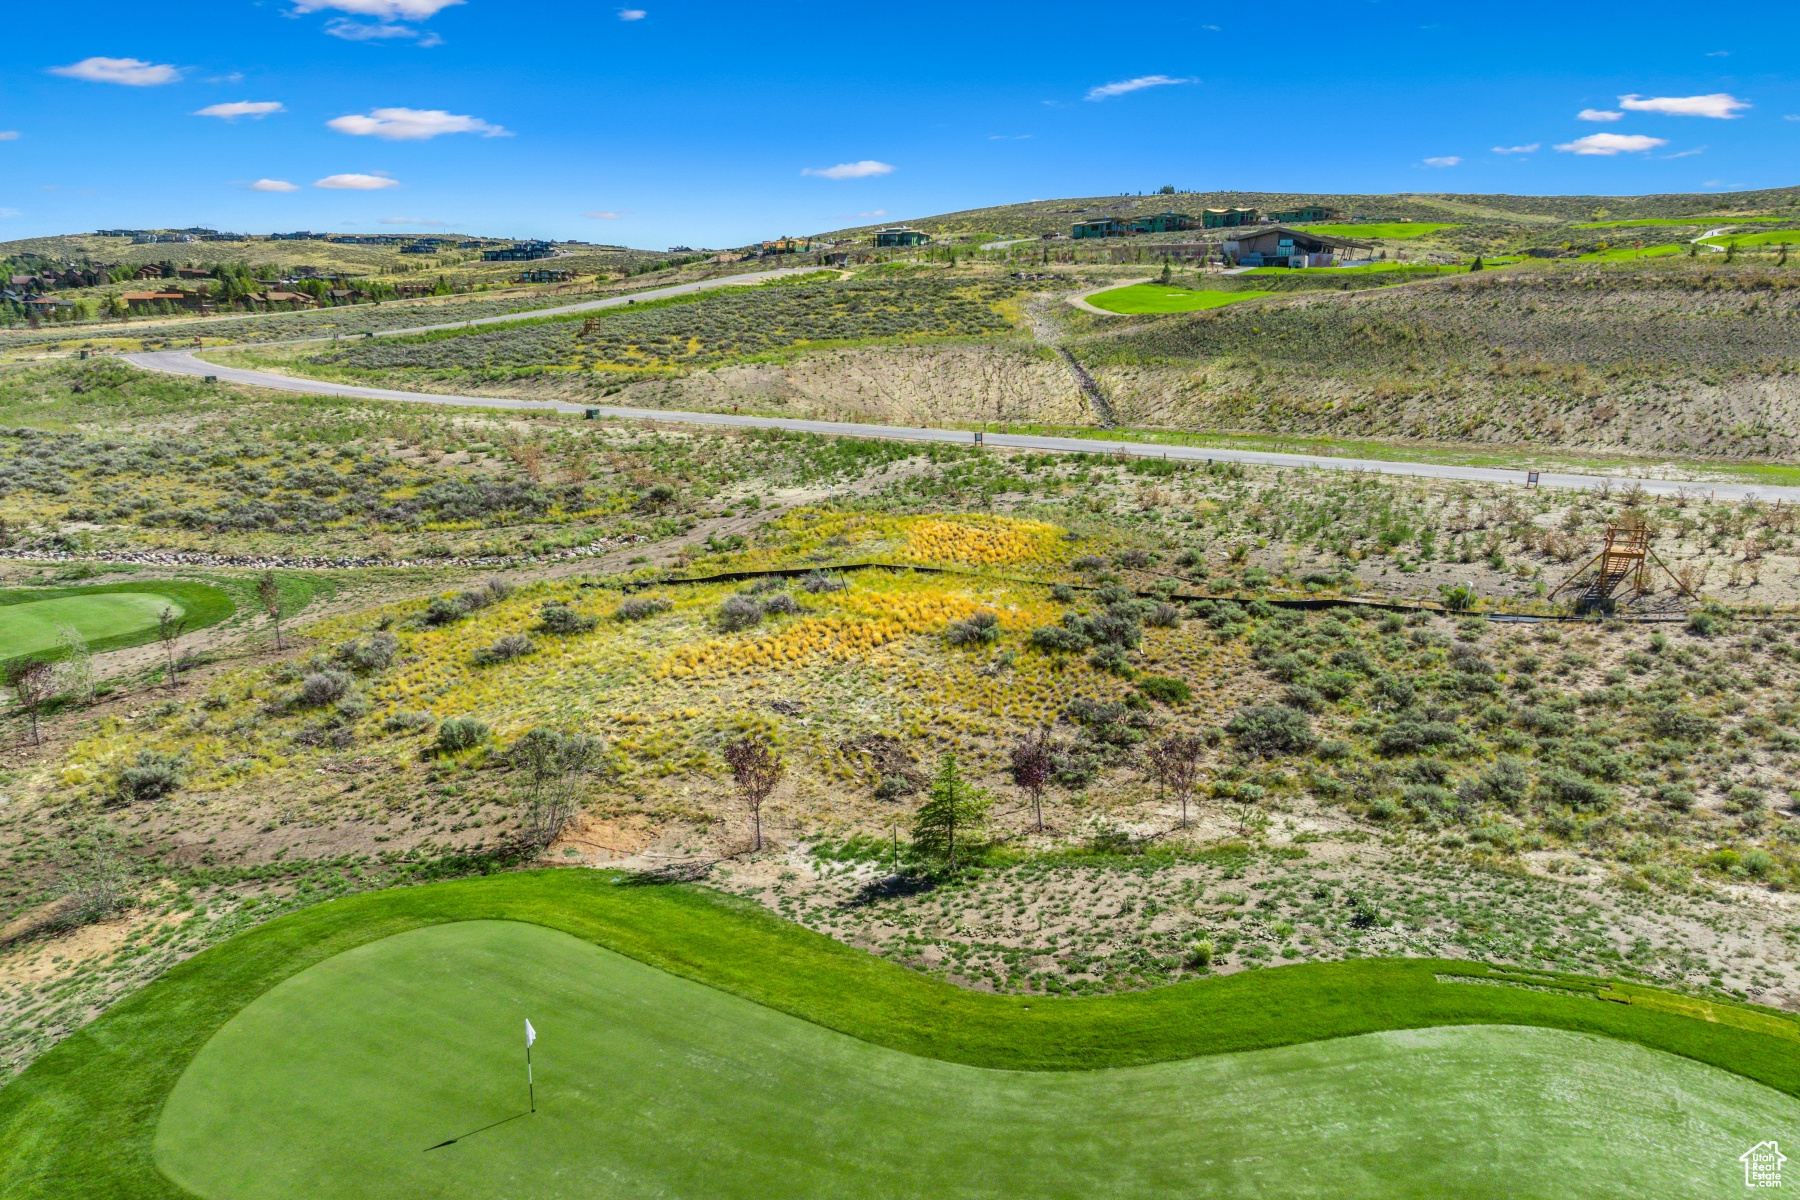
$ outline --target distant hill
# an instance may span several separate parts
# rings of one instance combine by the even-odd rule
[[[818,237],[865,237],[885,225],[905,224],[943,240],[988,235],[1033,237],[1052,232],[1066,232],[1073,222],[1106,217],[1138,217],[1168,209],[1193,213],[1203,208],[1250,207],[1266,212],[1312,203],[1326,205],[1357,221],[1449,221],[1493,227],[1493,232],[1592,220],[1602,210],[1608,219],[1717,216],[1780,213],[1800,217],[1800,186],[1746,192],[1628,196],[1571,195],[1559,196],[1522,196],[1499,194],[1401,193],[1378,195],[1309,193],[1218,192],[1133,195],[1031,201],[828,231]]]

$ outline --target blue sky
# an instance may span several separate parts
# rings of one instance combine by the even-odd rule
[[[213,0],[170,7],[91,0],[77,7],[13,5],[0,88],[0,239],[109,227],[208,225],[242,231],[459,231],[662,246],[711,246],[1027,199],[1180,188],[1342,192],[1421,191],[1620,194],[1800,185],[1800,80],[1793,52],[1800,19],[1792,3],[1734,5],[1715,23],[1704,9],[1655,3],[1579,12],[1563,6],[1450,6],[1359,0],[1288,19],[1217,2],[1115,9],[1089,3],[918,3],[907,7],[657,0],[607,5],[535,0]]]

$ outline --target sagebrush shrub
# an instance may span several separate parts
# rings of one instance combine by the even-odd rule
[[[440,725],[436,742],[437,750],[446,753],[454,753],[474,748],[484,743],[489,737],[488,727],[478,720],[467,716],[447,719]]]

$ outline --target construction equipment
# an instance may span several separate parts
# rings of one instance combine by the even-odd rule
[[[1583,577],[1592,568],[1597,568],[1575,601],[1576,612],[1582,612],[1609,607],[1615,592],[1628,578],[1631,582],[1634,599],[1649,591],[1650,576],[1649,563],[1654,561],[1684,595],[1697,600],[1698,596],[1670,570],[1650,548],[1650,532],[1647,524],[1641,521],[1608,525],[1602,550],[1567,577],[1547,598],[1552,599]]]

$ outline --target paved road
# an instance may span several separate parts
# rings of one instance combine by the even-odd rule
[[[588,409],[609,418],[743,428],[773,428],[818,434],[968,444],[974,436],[966,431],[764,417],[736,414],[597,406],[371,388],[214,365],[197,359],[191,350],[171,350],[124,355],[125,360],[144,369],[189,376],[214,376],[230,382],[285,391],[380,400],[508,410],[533,410],[578,413]],[[1194,462],[1231,462],[1282,467],[1361,471],[1391,475],[1517,485],[1527,483],[1526,472],[1483,467],[1130,442],[1046,436],[987,433],[983,439],[987,445],[1042,451],[1111,453]],[[1672,495],[1682,491],[1734,500],[1752,496],[1800,504],[1800,488],[1545,472],[1540,475],[1540,486],[1579,489],[1639,486],[1653,495]]]

